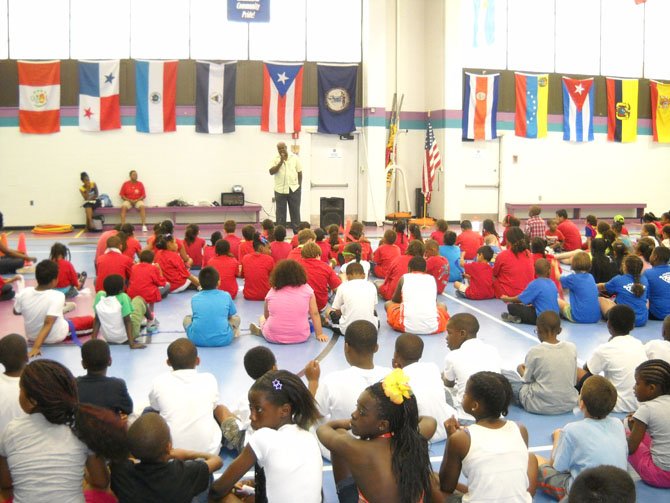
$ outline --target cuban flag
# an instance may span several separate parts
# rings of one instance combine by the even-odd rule
[[[60,61],[37,62],[25,61],[17,61],[19,89],[19,128],[21,133],[46,134],[60,131]]]
[[[136,65],[136,130],[140,132],[155,133],[176,131],[176,97],[177,61],[147,61],[137,60]]]
[[[516,136],[535,139],[542,138],[547,136],[548,123],[548,97],[549,81],[548,74],[542,74],[536,75],[520,73],[515,73],[515,90],[516,98],[515,131]]]
[[[226,133],[235,131],[235,105],[236,83],[236,62],[231,62],[220,64],[204,61],[196,61],[196,132],[214,134]]]
[[[303,63],[287,64],[279,64],[265,61],[263,77],[263,100],[261,120],[261,130],[266,132],[285,133],[299,132],[301,127],[303,69]]]
[[[488,140],[497,138],[497,116],[499,74],[481,75],[466,73],[465,74],[463,104],[462,131],[463,140]]]
[[[593,114],[595,90],[594,79],[592,78],[580,80],[562,77],[563,97],[563,138],[565,141],[582,142],[589,142],[594,140],[593,123]]]
[[[117,129],[121,128],[120,113],[119,87],[120,63],[118,59],[108,61],[79,61],[78,67],[79,71],[79,128],[85,131],[101,131]]]

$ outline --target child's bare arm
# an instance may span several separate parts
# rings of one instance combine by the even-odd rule
[[[51,330],[57,318],[56,316],[46,316],[42,327],[37,336],[29,353],[29,358],[32,358],[41,354],[40,348],[44,341],[47,337]]]
[[[402,288],[404,283],[403,278],[401,278],[398,283],[395,291],[392,297],[391,301],[395,303],[402,303]]]
[[[420,416],[418,425],[420,434],[425,440],[429,441],[433,436],[437,428],[437,423],[436,419],[430,416]]]
[[[527,473],[529,481],[529,485],[527,489],[531,496],[534,496],[536,492],[538,479],[538,471],[539,469],[538,464],[538,460],[535,454],[529,452],[528,458],[528,462]]]
[[[229,466],[220,478],[213,483],[210,490],[210,499],[217,501],[226,496],[233,488],[236,482],[253,466],[257,459],[255,454],[251,447],[247,445],[240,454]]]
[[[354,443],[360,441],[348,434],[342,430],[348,430],[352,427],[349,419],[341,419],[330,421],[317,429],[317,436],[320,442],[329,450],[343,456],[345,460],[348,460]]]
[[[96,339],[98,335],[100,328],[100,323],[96,313],[94,320],[92,332],[91,337],[92,339]]]
[[[172,449],[170,452],[170,458],[186,461],[187,460],[193,460],[202,459],[207,464],[210,474],[223,467],[223,463],[221,459],[218,455],[208,453],[193,451],[182,449]]]
[[[628,446],[628,450],[629,454],[635,453],[638,447],[642,440],[647,429],[647,425],[641,421],[631,416],[626,418],[631,433],[627,440]]]
[[[499,299],[507,303],[519,303],[521,302],[518,297],[519,296],[513,296],[502,295]]]
[[[110,480],[109,473],[105,459],[94,454],[88,456],[86,462],[86,480],[93,488],[104,490],[109,486]]]
[[[11,476],[8,466],[6,458],[0,456],[0,489],[6,491],[11,490],[13,486],[13,482]]]
[[[305,368],[305,376],[308,382],[308,388],[311,394],[315,397],[318,389],[320,374],[321,373],[320,368],[319,362],[316,360],[312,360],[308,362]]]
[[[316,339],[321,342],[326,342],[329,340],[327,336],[323,334],[320,316],[316,302],[315,296],[313,294],[310,299],[309,305],[309,309],[310,317],[312,321],[314,327],[315,335]]]
[[[443,460],[439,471],[440,483],[440,489],[444,492],[451,494],[456,490],[462,466],[462,461],[469,451],[470,445],[470,438],[463,430],[459,430],[448,437]]]

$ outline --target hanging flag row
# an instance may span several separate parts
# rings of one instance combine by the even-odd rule
[[[46,61],[42,62],[18,61],[19,91],[19,128],[22,133],[53,133],[60,131],[60,61]],[[178,61],[137,61],[135,65],[136,91],[136,131],[148,133],[176,132],[176,98]],[[85,131],[107,131],[121,128],[120,105],[120,60],[90,61],[78,61],[79,89],[79,128]],[[196,61],[195,131],[199,133],[218,134],[235,132],[236,62],[217,63],[205,61]],[[295,133],[301,131],[303,72],[303,64],[264,62],[263,75],[263,96],[261,116],[261,131],[277,133]],[[355,130],[354,111],[358,65],[328,65],[318,64],[318,80],[319,110],[318,132],[331,134],[347,134]]]
[[[464,140],[487,140],[497,138],[497,108],[500,74],[480,75],[466,72],[463,96],[462,136]],[[515,123],[515,135],[527,138],[542,138],[547,136],[548,120],[549,74],[515,73],[515,92],[516,100]],[[563,103],[563,140],[575,142],[588,142],[594,139],[593,130],[595,98],[594,78],[576,79],[562,77]],[[637,137],[638,99],[638,79],[628,79],[606,78],[608,113],[608,140],[616,142],[635,142]],[[653,142],[670,143],[670,84],[650,80]]]

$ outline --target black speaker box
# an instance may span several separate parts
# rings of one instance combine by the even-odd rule
[[[329,198],[323,197],[320,200],[320,227],[325,229],[330,225],[335,224],[339,226],[342,226],[344,222],[344,198],[334,197]]]
[[[245,206],[245,200],[244,193],[240,192],[232,192],[228,193],[221,193],[221,206]]]
[[[424,196],[421,188],[415,188],[415,217],[420,218],[424,217],[423,213],[424,201]],[[427,214],[424,216],[428,216]]]

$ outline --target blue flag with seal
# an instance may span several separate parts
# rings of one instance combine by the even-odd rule
[[[355,130],[354,114],[355,110],[357,76],[359,64],[335,65],[317,64],[318,78],[319,111],[318,120],[318,132],[330,134],[347,134]]]

